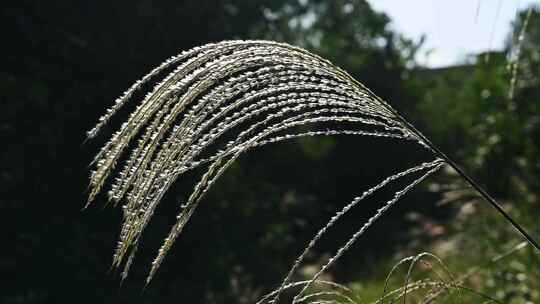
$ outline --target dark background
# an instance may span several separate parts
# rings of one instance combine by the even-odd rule
[[[151,259],[176,215],[178,203],[189,193],[190,179],[175,186],[166,197],[144,237],[143,247],[127,281],[120,288],[118,276],[109,269],[121,219],[119,209],[105,207],[106,196],[99,196],[95,205],[84,211],[89,164],[93,156],[127,114],[124,110],[99,137],[84,144],[85,134],[109,105],[134,81],[168,57],[195,46],[227,39],[273,39],[299,45],[332,60],[397,108],[437,142],[470,167],[476,176],[483,179],[491,191],[502,197],[510,195],[508,181],[518,175],[529,190],[537,185],[538,105],[530,102],[497,121],[504,125],[493,126],[486,117],[507,107],[495,102],[452,105],[455,100],[479,100],[479,91],[488,88],[505,101],[504,54],[494,54],[492,61],[479,69],[474,64],[441,71],[429,71],[417,66],[412,58],[422,41],[411,41],[388,29],[389,19],[383,14],[374,12],[365,1],[321,1],[269,0],[123,1],[16,1],[1,8],[3,56],[0,78],[1,105],[0,112],[0,208],[2,232],[0,303],[119,303],[130,302],[153,303],[243,303],[276,286],[291,263],[312,236],[337,209],[384,177],[429,157],[421,149],[409,148],[385,140],[338,138],[313,139],[268,146],[242,157],[209,194],[163,264],[152,284],[143,292],[142,287]],[[336,278],[347,282],[373,272],[379,260],[412,246],[411,221],[402,215],[414,210],[442,223],[453,216],[454,208],[433,205],[440,196],[421,188],[410,195],[369,231],[330,273]],[[390,192],[381,193],[350,215],[322,241],[310,263],[318,263],[320,257],[334,252]],[[519,91],[519,98],[538,99],[537,77]],[[501,135],[503,143],[493,147],[488,144],[491,133]],[[307,13],[315,15],[309,25],[301,25]],[[535,76],[538,65],[533,60],[527,65]],[[351,13],[341,9],[349,3],[354,8]],[[501,178],[487,179],[496,171]],[[481,146],[489,151],[477,152]]]

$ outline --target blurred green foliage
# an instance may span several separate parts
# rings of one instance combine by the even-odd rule
[[[500,200],[513,217],[536,236],[540,235],[540,227],[537,220],[540,206],[538,197],[540,166],[540,116],[538,99],[540,95],[539,60],[540,38],[538,32],[540,21],[540,10],[532,8],[528,26],[523,28],[528,9],[520,13],[511,30],[506,51],[478,55],[471,64],[437,70],[420,71],[420,79],[424,78],[427,84],[424,97],[417,105],[417,117],[422,117],[427,131],[431,137],[440,139],[443,150],[455,155],[462,164]],[[519,242],[519,237],[490,207],[485,205],[456,175],[449,172],[440,177],[439,189],[445,189],[444,204],[450,203],[456,207],[456,216],[447,224],[451,237],[446,241],[454,250],[446,259],[459,273],[465,273],[473,267],[484,264],[489,259],[507,250]],[[531,248],[527,248],[483,269],[466,283],[474,289],[490,295],[504,303],[535,303],[540,301],[540,256]],[[509,94],[514,76],[516,86],[514,95]],[[441,247],[444,243],[435,243],[434,248]],[[519,35],[523,32],[523,41],[519,43]],[[512,71],[513,66],[517,66],[516,73]]]
[[[387,141],[341,137],[309,139],[266,147],[245,156],[216,185],[169,256],[152,285],[141,295],[140,289],[149,262],[193,180],[179,182],[156,215],[155,223],[145,236],[146,242],[125,286],[119,289],[116,277],[107,273],[120,219],[118,209],[96,207],[83,212],[88,164],[105,136],[83,145],[84,135],[97,118],[130,83],[167,57],[196,45],[226,39],[273,39],[299,45],[333,61],[390,103],[467,168],[496,195],[512,206],[512,213],[538,234],[538,192],[540,132],[539,31],[540,14],[536,10],[530,20],[520,59],[516,96],[508,98],[510,75],[507,58],[513,42],[504,53],[491,53],[487,62],[482,55],[472,64],[429,71],[415,65],[414,57],[422,41],[410,41],[389,28],[389,17],[373,10],[365,0],[219,0],[82,2],[23,0],[5,5],[0,16],[9,26],[2,28],[7,53],[0,77],[2,101],[0,136],[4,144],[0,156],[0,211],[3,216],[4,249],[0,257],[0,272],[7,279],[0,289],[1,303],[59,303],[76,301],[80,303],[166,302],[215,303],[247,303],[276,284],[312,235],[346,202],[383,178],[425,158],[424,152]],[[422,189],[413,193],[386,216],[330,271],[338,281],[361,280],[388,270],[381,266],[402,250],[419,247],[414,229],[418,223],[404,216],[413,210],[436,222],[456,225],[457,204],[439,207],[434,203],[442,195]],[[391,193],[382,193],[352,213],[323,240],[317,250],[320,256],[334,251]],[[492,250],[516,240],[503,221],[488,214],[484,223],[494,235],[480,233]],[[450,239],[460,228],[454,225],[446,235],[422,238],[421,244],[429,244],[435,239]],[[107,131],[113,131],[127,114],[123,112]],[[518,20],[512,33],[519,33],[522,22]],[[310,261],[316,265],[320,257],[312,256]]]

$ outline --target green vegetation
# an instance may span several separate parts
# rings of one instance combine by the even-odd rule
[[[421,41],[411,41],[388,28],[389,17],[373,11],[365,1],[238,0],[233,2],[200,0],[196,1],[117,1],[110,3],[59,1],[53,3],[21,1],[6,6],[0,15],[12,25],[4,39],[10,42],[5,68],[0,72],[0,82],[5,101],[1,113],[0,135],[4,140],[0,179],[1,207],[7,234],[4,253],[0,257],[0,272],[7,278],[0,291],[1,303],[123,302],[160,303],[252,303],[275,288],[310,239],[337,210],[382,179],[426,159],[426,150],[393,142],[349,136],[307,138],[266,146],[239,157],[208,193],[150,285],[141,293],[147,267],[178,212],[178,202],[186,199],[201,172],[194,172],[170,188],[154,215],[128,279],[118,291],[118,279],[108,274],[121,210],[92,207],[81,213],[85,197],[87,165],[106,138],[101,135],[81,147],[85,132],[128,84],[169,56],[197,45],[228,39],[272,39],[300,46],[330,60],[390,103],[485,187],[521,225],[538,238],[540,155],[540,55],[540,10],[532,9],[526,28],[527,11],[522,12],[510,31],[507,50],[479,56],[461,66],[430,70],[417,66],[413,59]],[[429,257],[416,265],[408,282],[460,278],[475,270],[461,285],[505,303],[540,303],[540,257],[529,245],[493,262],[489,261],[521,244],[522,237],[452,171],[445,168],[412,191],[363,235],[321,279],[342,284],[347,297],[361,303],[371,303],[383,295],[386,276],[399,260],[427,251],[437,255],[445,266]],[[362,223],[410,180],[390,186],[352,210],[322,238],[292,280],[299,281],[309,278]],[[451,284],[437,286],[445,290],[434,303],[470,303],[480,303],[486,299]],[[403,287],[408,265],[404,264],[391,276],[389,290]],[[130,103],[103,133],[115,131],[135,107]],[[407,302],[423,298],[427,289],[408,292]],[[95,200],[104,205],[107,198],[99,194]],[[134,100],[145,97],[137,92]]]

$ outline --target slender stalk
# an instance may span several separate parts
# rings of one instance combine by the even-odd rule
[[[537,241],[518,224],[502,207],[497,201],[493,198],[476,182],[460,167],[451,159],[440,150],[436,149],[437,152],[441,158],[442,158],[463,178],[488,202],[503,216],[508,220],[515,229],[532,245],[538,250],[540,251],[540,246]]]
[[[410,123],[385,101],[377,97],[377,95],[373,94],[378,99],[382,106],[395,115],[400,122],[407,126],[407,128],[417,136],[437,155],[441,158],[449,165],[464,179],[488,202],[534,247],[540,252],[540,244],[516,222],[496,201],[455,162],[438,148],[413,125]],[[361,88],[366,91],[372,93],[369,89],[351,77],[351,80]]]
[[[444,159],[446,163],[452,167],[460,176],[468,182],[471,187],[472,187],[488,202],[524,237],[527,241],[539,251],[540,251],[540,245],[530,234],[526,232],[524,228],[515,221],[502,207],[496,200],[492,197],[475,181],[454,161],[437,147],[410,123],[406,121],[403,117],[398,115],[398,117],[425,142],[440,158]]]

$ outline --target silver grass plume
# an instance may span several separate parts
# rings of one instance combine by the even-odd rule
[[[305,291],[318,281],[320,274],[334,263],[356,240],[365,230],[408,191],[446,163],[450,165],[509,221],[530,243],[539,248],[536,242],[481,188],[452,161],[400,115],[387,103],[345,72],[328,61],[303,49],[286,44],[270,41],[225,41],[193,48],[169,59],[131,86],[99,120],[96,126],[88,132],[88,138],[95,137],[117,111],[129,101],[134,93],[150,81],[161,78],[99,152],[93,162],[95,169],[91,172],[88,206],[101,191],[123,154],[128,153],[127,159],[119,170],[108,192],[109,198],[115,205],[122,202],[123,220],[118,242],[113,258],[113,267],[125,266],[121,278],[126,277],[133,260],[143,233],[163,195],[182,174],[199,167],[207,168],[185,203],[181,205],[177,220],[152,263],[147,282],[151,280],[176,239],[186,225],[202,198],[221,175],[243,153],[265,144],[309,136],[330,136],[339,134],[390,138],[422,146],[432,152],[435,159],[388,177],[356,198],[329,220],[328,224],[319,231],[296,261],[278,289],[271,293],[274,299],[264,298],[258,303],[269,301],[277,302],[281,291],[287,288],[292,274],[318,239],[345,213],[360,201],[385,185],[406,175],[424,172],[421,176],[396,194],[352,236],[311,280],[306,282],[294,302],[306,301]],[[315,126],[332,121],[332,127],[310,131],[299,131],[301,126]],[[130,144],[135,145],[131,151],[126,151]],[[227,142],[227,134],[234,137]]]

